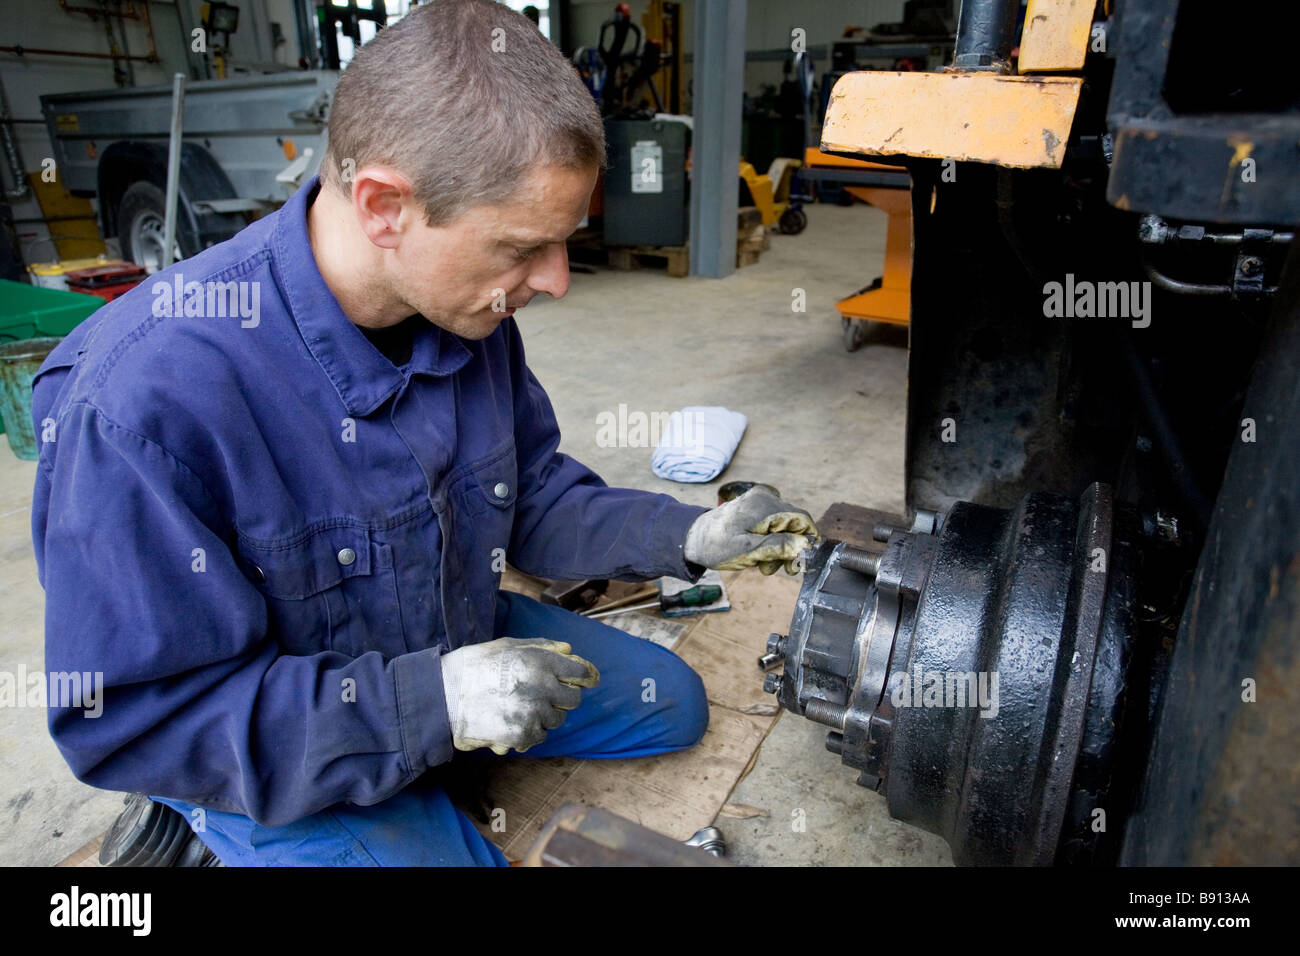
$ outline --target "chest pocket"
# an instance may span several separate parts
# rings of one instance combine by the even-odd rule
[[[503,559],[511,536],[518,480],[514,442],[510,441],[507,445],[488,456],[467,466],[468,473],[455,486],[452,499],[458,501],[463,529],[462,544],[469,547],[466,556],[487,554],[490,559]]]
[[[390,545],[376,541],[368,529],[347,525],[314,528],[290,539],[273,542],[258,541],[241,536],[238,547],[245,573],[266,598],[271,634],[288,654],[313,654],[331,649],[354,657],[375,649],[388,658],[407,652]]]

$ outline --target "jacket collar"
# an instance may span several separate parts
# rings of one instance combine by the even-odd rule
[[[307,212],[321,187],[317,176],[300,188],[278,212],[272,240],[272,252],[277,278],[292,316],[309,351],[331,381],[350,415],[368,415],[401,389],[407,376],[372,346],[356,325],[346,316],[320,274],[308,237]],[[456,372],[473,356],[461,338],[430,323],[416,332],[406,372],[442,376]]]

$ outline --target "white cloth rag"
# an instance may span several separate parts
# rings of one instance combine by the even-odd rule
[[[652,470],[657,476],[679,482],[707,482],[719,475],[729,464],[747,426],[747,416],[718,406],[706,407],[688,407],[672,413],[652,457]]]

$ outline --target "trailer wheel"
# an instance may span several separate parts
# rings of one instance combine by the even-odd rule
[[[781,233],[788,235],[796,235],[802,232],[807,224],[807,215],[801,208],[787,208],[779,218],[778,227]]]
[[[151,274],[162,268],[164,256],[165,198],[163,191],[151,182],[141,181],[129,186],[121,201],[117,220],[119,237],[123,257],[143,267]],[[179,233],[176,237],[173,253],[173,261],[184,258],[198,250],[184,250]]]

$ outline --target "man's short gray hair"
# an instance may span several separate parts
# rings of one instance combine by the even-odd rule
[[[445,225],[473,206],[507,201],[531,170],[550,164],[572,169],[606,167],[603,125],[594,101],[572,65],[529,19],[492,0],[436,0],[413,10],[360,49],[340,77],[329,117],[329,143],[321,174],[327,185],[350,196],[349,171],[373,164],[389,165],[410,179],[416,199],[424,204],[430,225]]]

